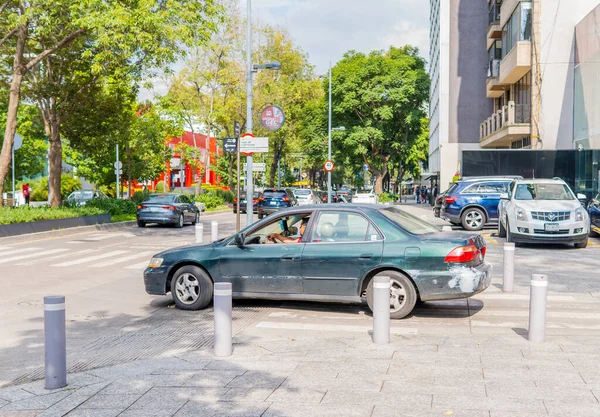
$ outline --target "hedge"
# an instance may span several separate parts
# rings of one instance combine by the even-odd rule
[[[51,220],[105,214],[106,211],[96,208],[86,206],[75,208],[59,207],[61,208],[50,208],[49,206],[39,207],[22,206],[16,208],[4,207],[0,207],[0,224],[9,224],[29,222],[44,220]]]
[[[137,214],[137,205],[133,200],[120,199],[108,198],[106,199],[95,199],[91,200],[86,203],[85,207],[95,208],[101,210],[105,213],[109,213],[114,216],[126,214]]]

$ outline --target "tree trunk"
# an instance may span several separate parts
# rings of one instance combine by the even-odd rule
[[[128,169],[128,199],[131,199],[132,194],[131,193],[131,183],[132,179],[131,170],[131,149],[129,145],[127,149]]]
[[[62,163],[62,147],[60,135],[60,124],[57,115],[50,109],[51,118],[50,123],[51,131],[49,137],[50,144],[49,155],[49,183],[50,203],[51,207],[55,208],[61,205],[61,185]]]
[[[275,186],[275,179],[277,174],[278,176],[277,164],[279,156],[275,154],[271,163],[271,166],[269,180],[269,187],[274,188]]]
[[[388,161],[389,160],[385,159],[383,161],[382,168],[383,169],[379,170],[371,168],[371,170],[376,179],[375,184],[375,193],[380,195],[383,191],[383,181],[388,172]]]
[[[8,174],[11,163],[12,149],[17,126],[17,117],[20,99],[20,93],[23,76],[26,72],[26,68],[23,64],[23,56],[25,44],[28,36],[27,27],[24,26],[19,29],[16,47],[14,64],[13,65],[13,76],[10,88],[8,108],[4,138],[2,149],[0,153],[0,206],[4,205],[2,197],[4,182]]]

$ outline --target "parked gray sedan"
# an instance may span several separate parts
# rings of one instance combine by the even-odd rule
[[[179,228],[183,227],[184,223],[187,222],[194,224],[199,221],[200,211],[190,199],[186,195],[172,194],[151,194],[148,198],[141,203],[137,208],[137,223],[139,227],[143,227],[148,223],[173,224]]]

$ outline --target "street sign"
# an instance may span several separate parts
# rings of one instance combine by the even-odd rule
[[[15,151],[21,148],[22,144],[22,138],[19,134],[15,133],[14,137],[13,150]]]
[[[263,127],[268,130],[273,131],[279,130],[283,125],[285,121],[285,117],[284,113],[280,107],[274,106],[267,106],[260,112],[260,120]]]
[[[237,152],[237,138],[224,138],[223,140],[224,146],[223,144],[224,151],[229,153],[236,152]]]
[[[302,178],[305,179],[309,176],[308,175],[306,172],[303,172],[301,175]]]
[[[113,164],[115,168],[116,169],[120,170],[121,169],[123,165],[122,162],[118,161],[117,161]]]
[[[120,169],[115,169],[114,172],[116,175],[122,175],[122,170]]]
[[[253,172],[266,172],[266,163],[253,163],[252,168]],[[243,166],[244,166],[244,170],[247,170],[247,163],[244,163]]]
[[[239,138],[241,133],[241,127],[240,122],[236,121],[234,123],[234,134],[235,138]]]
[[[326,172],[330,172],[333,171],[334,167],[334,165],[333,161],[329,160],[327,160],[324,165],[324,168]]]
[[[260,153],[264,152],[265,153],[269,151],[268,141],[268,137],[255,137],[250,134],[244,134],[240,139],[240,152],[246,154]]]

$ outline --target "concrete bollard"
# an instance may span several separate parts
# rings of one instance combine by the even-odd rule
[[[230,356],[232,353],[232,283],[214,283],[214,350],[216,356]]]
[[[216,221],[212,221],[211,224],[211,241],[215,241],[218,240],[218,222]]]
[[[514,271],[515,249],[515,244],[506,242],[505,241],[503,249],[503,266],[504,270],[503,281],[503,292],[514,292]]]
[[[46,296],[44,299],[44,322],[45,344],[45,389],[56,389],[65,387],[67,385],[66,368],[66,336],[65,313],[65,296]]]
[[[533,342],[540,343],[544,341],[545,335],[546,318],[547,290],[548,282],[547,275],[533,274],[531,278],[530,297],[529,322],[528,341]]]
[[[203,223],[196,223],[195,228],[195,235],[196,243],[203,243],[204,235],[204,227]]]
[[[373,342],[376,344],[385,344],[389,343],[390,337],[390,289],[391,285],[389,276],[375,276],[373,284]]]
[[[442,232],[452,232],[453,230],[451,226],[446,225],[442,227]]]

